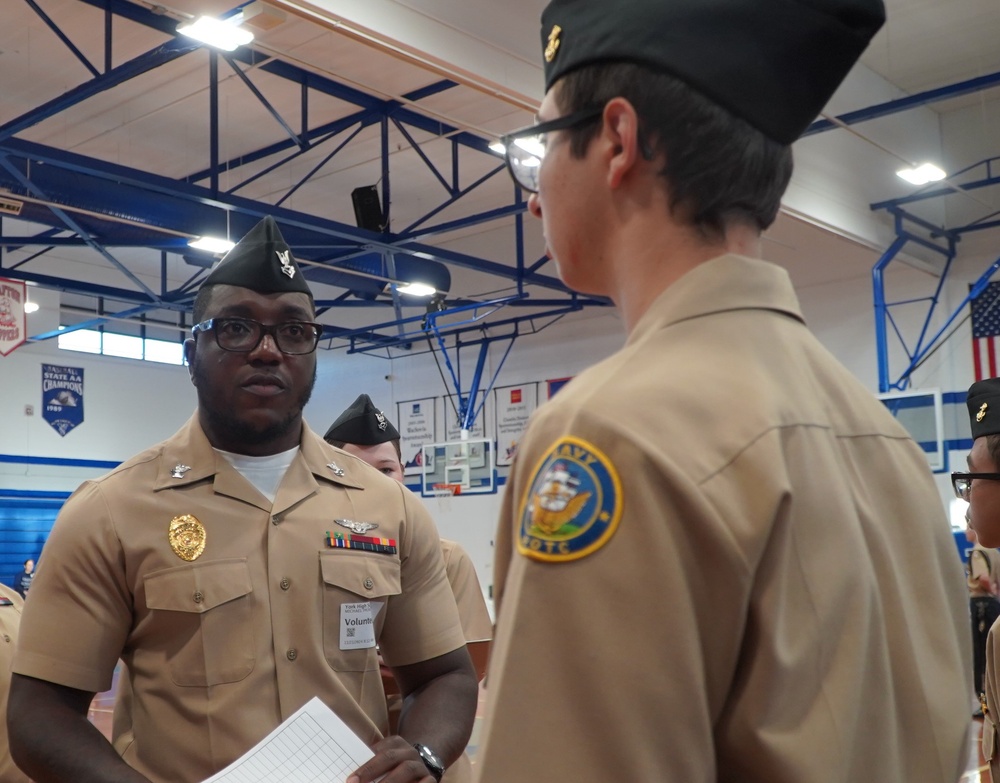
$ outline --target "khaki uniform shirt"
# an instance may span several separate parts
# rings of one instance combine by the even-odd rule
[[[989,765],[992,781],[1000,781],[1000,709],[1000,687],[998,687],[998,673],[1000,673],[1000,643],[998,639],[1000,619],[990,629],[987,636],[986,649],[985,694],[986,700],[982,733],[982,751],[983,757]]]
[[[6,725],[6,719],[11,670],[11,665],[18,636],[19,626],[24,599],[12,588],[0,583],[0,596],[11,601],[11,605],[0,605],[0,783],[30,783],[29,779],[14,763],[10,755]],[[18,716],[14,715],[14,720],[18,721]]]
[[[402,486],[303,428],[300,450],[280,484],[273,505],[211,447],[194,416],[174,437],[126,462],[110,474],[82,485],[64,506],[44,550],[47,564],[32,586],[32,600],[24,616],[14,671],[93,693],[108,688],[119,655],[127,666],[132,696],[130,721],[116,721],[116,746],[127,762],[155,781],[197,783],[230,763],[316,694],[320,696],[367,744],[381,739],[388,725],[374,642],[390,666],[417,663],[460,648],[464,640],[442,562],[436,528],[418,500]],[[328,532],[353,533],[333,520],[378,523],[367,535],[396,539],[396,555],[326,546]],[[168,536],[172,520],[193,516],[205,535],[204,553],[189,562],[176,553],[182,543]]]
[[[534,414],[507,485],[497,542],[495,581],[501,592],[477,779],[485,783],[646,781],[772,783],[957,780],[966,767],[972,658],[963,572],[926,457],[881,405],[806,329],[787,273],[769,264],[731,255],[700,264],[659,296],[618,353],[582,374]]]
[[[454,594],[466,643],[491,640],[493,631],[492,624],[475,569],[470,556],[457,542],[441,539],[440,543],[448,580]],[[441,783],[465,783],[472,780],[472,766],[468,753],[464,753],[446,770]]]
[[[493,627],[475,568],[469,555],[457,542],[441,539],[441,547],[448,580],[454,594],[466,642],[486,641],[492,639]]]

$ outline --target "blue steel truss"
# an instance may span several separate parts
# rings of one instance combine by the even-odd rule
[[[969,292],[952,312],[943,314],[943,324],[930,335],[931,325],[938,313],[941,294],[950,273],[962,235],[971,232],[986,230],[1000,226],[996,211],[962,226],[950,228],[941,227],[920,218],[904,209],[906,205],[1000,184],[1000,177],[994,173],[999,157],[986,159],[953,174],[950,179],[973,178],[952,188],[925,188],[916,194],[872,204],[871,210],[883,210],[893,218],[896,238],[874,266],[872,272],[879,387],[880,392],[901,391],[910,387],[912,374],[918,366],[950,336],[956,321],[967,310],[969,303],[983,291],[1000,266],[1000,258],[991,263],[970,288]],[[886,296],[886,271],[905,246],[911,242],[943,256],[943,267],[933,291],[923,298],[891,301]],[[896,308],[922,303],[926,308],[922,325],[916,337],[904,334],[893,314]],[[907,358],[906,366],[896,378],[891,374],[889,344],[890,327]]]
[[[526,263],[522,219],[527,204],[513,185],[511,203],[456,220],[435,223],[433,218],[503,172],[502,159],[488,148],[489,140],[423,114],[415,106],[423,99],[457,86],[450,80],[438,80],[404,96],[402,101],[384,99],[245,46],[225,55],[208,49],[209,164],[176,180],[35,143],[17,137],[34,126],[98,95],[205,47],[176,33],[176,20],[124,0],[76,0],[103,11],[104,63],[91,63],[72,38],[35,0],[23,0],[79,62],[89,79],[0,126],[0,187],[25,201],[20,219],[50,227],[33,236],[9,234],[6,221],[0,225],[0,249],[39,248],[31,256],[11,265],[0,264],[1,275],[68,292],[124,303],[117,313],[91,319],[73,328],[92,328],[112,318],[139,317],[156,310],[176,311],[182,326],[198,285],[214,259],[187,248],[185,236],[219,233],[241,236],[266,213],[275,216],[298,257],[311,263],[303,273],[312,280],[345,288],[344,295],[316,302],[322,315],[346,308],[393,308],[395,319],[356,330],[326,324],[324,347],[384,356],[425,343],[445,356],[466,426],[473,424],[486,354],[491,343],[535,332],[566,314],[591,306],[608,306],[608,300],[574,295],[556,278],[539,272],[547,259]],[[400,231],[372,231],[285,208],[288,198],[368,127],[379,128],[382,152],[382,213],[388,216],[392,183],[389,167],[389,129],[403,136],[442,188],[441,202]],[[282,139],[228,160],[220,155],[219,110],[220,68],[231,70],[281,129]],[[419,303],[391,291],[391,302],[380,296],[390,279],[421,279],[446,292],[450,286],[449,267],[463,267],[510,281],[516,295],[486,303],[451,298],[444,309],[413,318],[403,318],[402,307]],[[514,266],[426,244],[428,238],[514,216],[516,257]],[[122,286],[100,285],[33,272],[31,262],[56,247],[89,246],[125,277]],[[192,276],[179,287],[169,287],[165,273],[158,288],[148,286],[115,256],[115,248],[142,247],[182,255],[194,268]],[[239,190],[310,151],[325,150],[325,156],[271,205],[239,196]],[[162,34],[165,40],[151,49],[113,68],[115,19],[126,19]],[[249,75],[249,67],[281,78],[299,92],[299,122],[289,122],[268,100]],[[310,118],[310,95],[325,94],[357,108],[337,120],[316,125]],[[450,166],[443,171],[421,150],[414,131],[450,140]],[[469,154],[489,156],[495,163],[472,183],[462,182],[460,162]],[[476,346],[480,351],[470,390],[462,392],[459,351]],[[281,156],[227,191],[220,188],[220,176]],[[527,284],[551,290],[554,298],[532,299],[524,289]],[[492,313],[510,307],[512,316],[486,322],[482,313]],[[34,335],[32,339],[48,339],[58,332]]]

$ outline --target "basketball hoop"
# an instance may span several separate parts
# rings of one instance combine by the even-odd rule
[[[436,483],[432,485],[433,494],[437,496],[452,496],[461,494],[461,484],[451,483]]]

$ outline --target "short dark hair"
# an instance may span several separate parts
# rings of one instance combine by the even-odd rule
[[[193,311],[192,316],[194,325],[200,323],[205,319],[204,317],[210,306],[213,291],[217,287],[216,283],[215,284],[202,285],[195,298],[193,305]],[[313,297],[310,293],[309,299],[312,306],[315,310],[315,302]]]
[[[995,469],[1000,469],[1000,434],[991,434],[987,436],[987,450],[994,464]]]
[[[743,223],[762,231],[774,222],[793,168],[791,148],[774,140],[675,77],[636,63],[595,63],[570,72],[558,82],[557,103],[567,114],[595,105],[602,105],[619,95],[631,103],[640,118],[640,130],[655,152],[666,160],[660,174],[666,178],[672,212],[696,227],[706,239],[722,240],[729,225]],[[599,124],[591,123],[569,130],[572,155],[583,158],[591,140],[597,135]]]

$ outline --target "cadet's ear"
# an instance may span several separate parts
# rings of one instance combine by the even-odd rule
[[[608,183],[610,187],[617,188],[625,177],[633,168],[640,157],[639,124],[637,112],[629,101],[621,97],[616,97],[607,103],[604,110],[602,134],[608,139]]]
[[[192,383],[194,383],[193,366],[196,354],[196,342],[194,338],[188,338],[184,341],[183,348],[183,355],[188,368]]]

